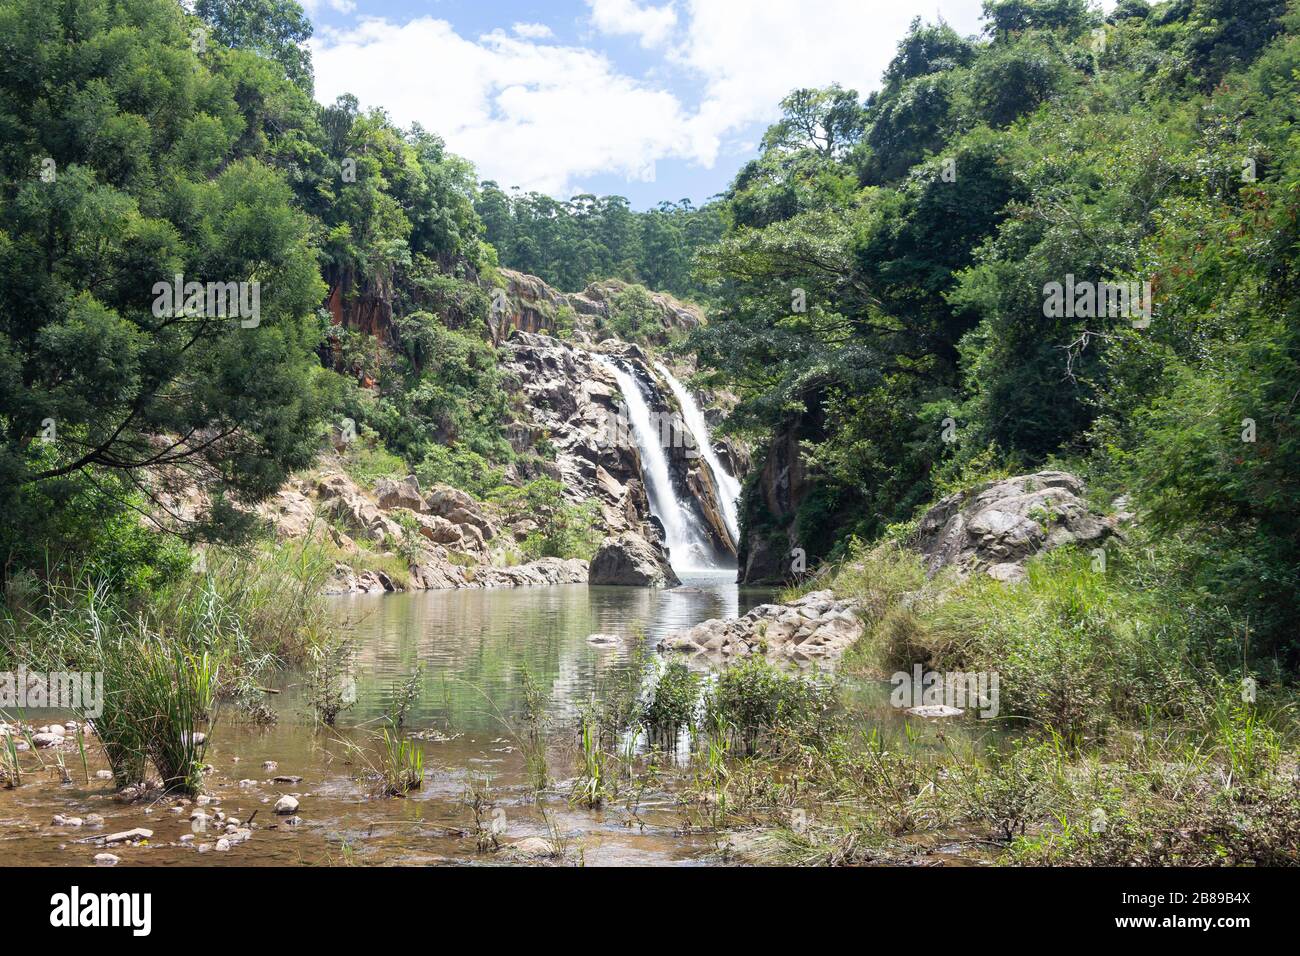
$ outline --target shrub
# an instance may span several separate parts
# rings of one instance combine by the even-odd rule
[[[761,657],[753,657],[722,670],[706,701],[706,723],[722,728],[733,744],[752,754],[775,731],[789,731],[801,739],[814,743],[827,738],[833,722],[838,697],[836,685],[828,680],[784,673]]]
[[[703,678],[680,661],[672,661],[662,669],[651,696],[644,706],[642,717],[647,728],[652,735],[661,741],[674,742],[680,729],[693,729],[696,724],[697,710]]]

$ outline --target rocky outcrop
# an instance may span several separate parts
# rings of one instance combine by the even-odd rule
[[[687,654],[713,664],[760,654],[770,660],[801,664],[834,662],[863,634],[864,627],[850,602],[837,600],[828,589],[811,593],[788,604],[766,604],[755,607],[740,618],[713,619],[668,635],[658,645],[659,651]]]
[[[628,288],[628,283],[614,279],[590,283],[581,293],[565,295],[566,304],[580,317],[580,328],[589,325],[596,334],[609,333],[613,304],[619,295]],[[648,291],[650,302],[656,314],[661,332],[651,337],[657,340],[666,340],[670,333],[689,331],[703,324],[704,316],[697,306],[682,301],[667,293]]]
[[[538,277],[505,268],[497,270],[503,282],[499,288],[491,290],[492,304],[489,314],[489,330],[495,344],[502,344],[515,332],[557,334],[563,326],[568,329],[581,344],[589,344],[612,333],[613,304],[629,284],[613,279],[590,283],[581,293],[563,294]],[[687,331],[704,323],[703,314],[698,307],[682,301],[667,293],[648,291],[649,300],[658,320],[658,331],[650,331],[650,338],[664,342],[670,333]]]
[[[588,582],[594,584],[635,586],[663,588],[681,584],[661,550],[638,534],[629,532],[604,540],[590,563]]]
[[[983,572],[1003,581],[1019,581],[1025,576],[1024,564],[1032,555],[1066,545],[1096,546],[1116,530],[1114,522],[1089,509],[1084,499],[1085,489],[1081,480],[1066,472],[1046,471],[994,481],[944,498],[923,515],[914,543],[924,557],[929,574],[951,565],[963,572]]]
[[[556,478],[564,485],[566,495],[572,502],[594,501],[598,507],[603,528],[610,535],[632,530],[650,536],[646,524],[650,512],[641,478],[640,458],[631,434],[614,427],[618,415],[619,395],[617,385],[607,370],[596,361],[592,353],[548,336],[517,333],[507,342],[504,368],[514,380],[532,421],[520,425],[544,436],[552,455]]]
[[[491,543],[498,533],[494,523],[471,496],[449,486],[436,485],[424,496],[414,475],[398,481],[387,479],[377,481],[373,495],[360,487],[343,470],[329,467],[312,480],[296,479],[258,508],[261,515],[271,523],[279,540],[309,539],[333,543],[343,554],[327,578],[323,589],[326,594],[394,592],[405,588],[428,589],[510,587],[581,583],[587,580],[587,561],[549,558],[509,567],[503,563],[509,549],[494,549]],[[389,560],[398,556],[388,548],[404,541],[402,552],[410,556],[407,576],[402,582],[383,570],[363,566],[368,562],[359,542]],[[357,541],[337,528],[340,523],[356,533]]]
[[[424,502],[421,496],[417,479],[412,474],[399,481],[390,479],[380,479],[375,485],[375,496],[380,509],[406,508],[416,512],[424,510]]]
[[[500,344],[514,331],[533,333],[556,333],[560,311],[567,303],[564,296],[540,278],[505,268],[498,270],[505,285],[491,291],[492,301],[489,313],[489,330],[495,343]]]
[[[741,523],[746,532],[739,548],[739,580],[743,583],[769,583],[790,580],[795,565],[793,551],[801,548],[806,556],[813,543],[803,540],[798,519],[799,508],[811,488],[801,446],[805,428],[801,420],[796,420],[773,436],[763,456],[762,465],[743,501],[744,513]]]

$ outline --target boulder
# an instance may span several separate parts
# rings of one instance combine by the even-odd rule
[[[654,587],[672,587],[681,583],[671,567],[662,557],[662,552],[635,531],[625,533],[605,539],[590,563],[588,578],[590,584]]]
[[[265,502],[259,508],[260,513],[272,523],[280,540],[305,537],[314,530],[317,520],[315,505],[307,496],[298,491],[290,489],[282,489]]]
[[[398,508],[405,508],[419,513],[424,507],[424,501],[421,495],[417,479],[413,474],[401,480],[381,479],[375,484],[375,494],[379,508],[386,511]]]
[[[367,499],[350,479],[343,475],[332,474],[321,477],[316,486],[324,510],[341,521],[350,528],[380,542],[387,536],[401,537],[402,527],[383,513],[377,505]]]
[[[464,492],[447,485],[440,484],[434,486],[424,500],[425,509],[428,513],[442,517],[458,526],[470,526],[478,529],[484,539],[490,540],[496,533],[495,527],[489,519],[483,515],[478,505],[471,496]]]
[[[1067,472],[1046,471],[990,482],[947,497],[928,510],[919,524],[915,542],[931,575],[950,565],[961,573],[980,572],[1010,583],[1024,579],[1024,563],[1035,554],[1065,545],[1096,546],[1116,530],[1113,523],[1087,507],[1083,482]]]
[[[299,801],[294,797],[290,795],[283,795],[277,801],[274,806],[274,813],[278,815],[291,815],[297,812],[299,805]]]

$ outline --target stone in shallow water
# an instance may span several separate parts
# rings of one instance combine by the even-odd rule
[[[106,844],[111,844],[128,841],[150,839],[153,835],[153,831],[145,828],[134,828],[134,829],[109,835],[104,838]]]
[[[907,709],[906,714],[924,718],[942,718],[960,716],[964,713],[962,709],[941,704],[923,705]]]
[[[619,643],[619,638],[614,634],[596,633],[591,635],[587,639],[588,643],[599,646],[612,646]]]
[[[299,801],[295,798],[288,795],[283,795],[276,803],[274,807],[274,812],[279,815],[290,815],[295,813],[299,807]]]
[[[120,860],[120,858],[110,853],[101,853],[94,856],[94,861],[97,866],[115,866]]]

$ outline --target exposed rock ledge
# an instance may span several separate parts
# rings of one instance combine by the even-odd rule
[[[463,588],[468,589],[538,586],[585,583],[587,579],[587,563],[579,559],[542,558],[537,561],[512,567],[475,566],[465,567],[434,561],[412,566],[410,582],[413,588],[426,590]],[[346,564],[338,564],[331,575],[324,590],[325,594],[359,593],[379,593],[400,590],[383,571],[365,571],[359,574]]]
[[[588,564],[580,559],[546,558],[514,566],[503,563],[526,528],[510,529],[506,535],[468,494],[439,484],[423,495],[413,475],[399,481],[380,479],[373,495],[364,491],[343,471],[328,467],[314,480],[296,479],[258,508],[263,517],[272,523],[280,540],[310,539],[331,545],[341,554],[323,588],[325,594],[392,592],[404,589],[385,570],[363,567],[377,555],[392,560],[398,556],[387,548],[390,542],[405,539],[414,532],[405,586],[420,590],[467,588],[473,589],[586,583]],[[358,546],[358,539],[380,550],[367,557],[365,548]]]
[[[862,635],[864,628],[850,601],[837,600],[829,589],[810,593],[788,604],[766,604],[757,606],[739,618],[711,619],[685,630],[671,633],[658,644],[660,652],[677,652],[701,658],[708,663],[718,663],[759,654],[773,661],[783,661],[801,664],[834,662]]]

